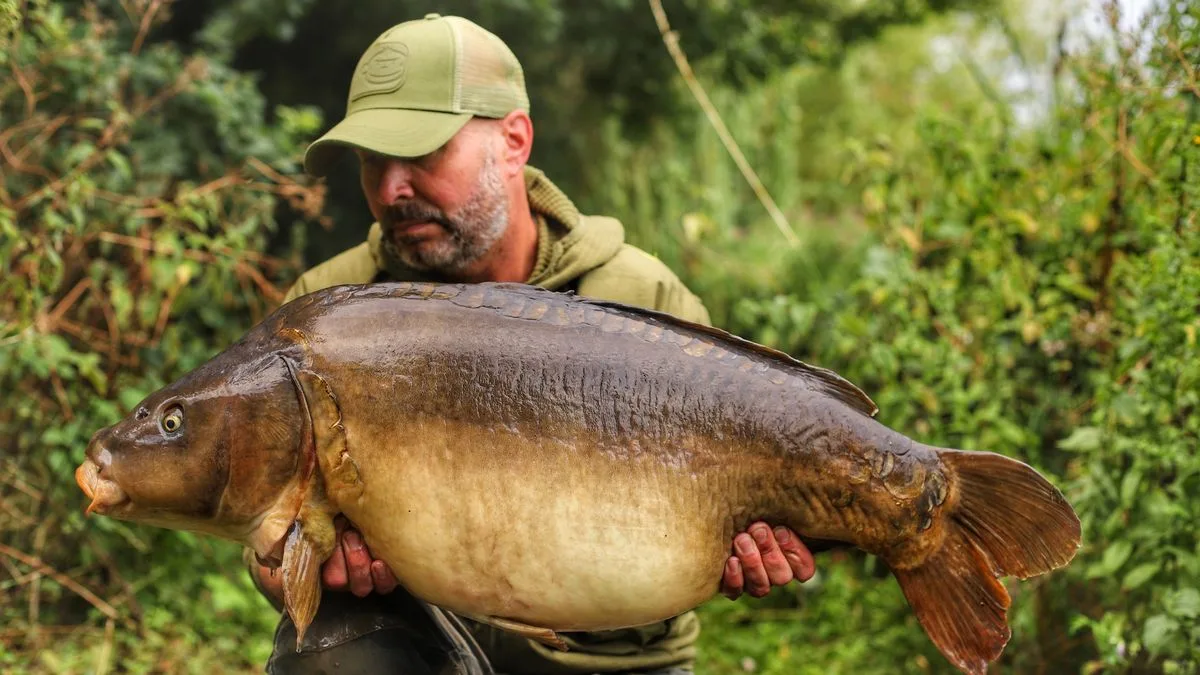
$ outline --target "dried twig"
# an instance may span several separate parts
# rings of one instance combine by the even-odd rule
[[[56,193],[77,176],[88,172],[105,157],[105,152],[121,138],[120,134],[135,120],[139,119],[153,109],[186,90],[203,72],[203,61],[193,60],[177,78],[173,84],[130,110],[128,115],[115,116],[101,133],[95,144],[95,149],[77,165],[59,177],[24,196],[15,203],[14,210],[19,211],[50,193]]]
[[[40,503],[44,498],[44,494],[21,479],[14,463],[7,463],[7,475],[3,477],[4,482],[22,492]]]
[[[115,619],[109,618],[105,624],[104,638],[102,646],[97,655],[94,671],[97,675],[106,675],[113,650],[113,644],[115,632]]]
[[[85,277],[78,282],[59,302],[52,311],[45,315],[44,319],[38,321],[38,330],[46,333],[54,331],[56,325],[70,308],[92,284],[91,278]]]
[[[649,0],[650,5],[663,40],[679,71],[727,150],[730,154],[757,197],[770,215],[776,226],[790,245],[796,245],[798,240],[786,217],[776,204],[742,153],[717,111],[693,73],[685,55],[679,46],[677,33],[670,29],[666,14],[660,0]]]
[[[58,583],[81,597],[110,619],[116,619],[121,620],[132,628],[134,627],[127,617],[123,617],[107,602],[75,580],[51,567],[39,558],[28,555],[5,545],[0,543],[0,554],[18,561],[35,569],[52,578]]]
[[[108,375],[110,379],[114,375],[116,364],[120,354],[121,335],[118,321],[110,301],[105,295],[94,291],[93,295],[97,300],[105,319],[105,323],[109,333],[109,340],[108,361],[110,368]]]
[[[14,75],[15,80],[24,93],[26,106],[26,115],[31,117],[36,109],[37,100],[31,84],[21,68],[17,64],[15,60],[11,64],[11,69]]]
[[[7,569],[9,574],[12,579],[11,585],[22,585],[33,577],[29,574],[24,574],[13,562],[6,558],[0,557],[0,563]],[[11,582],[6,582],[0,586],[0,590],[6,588]]]
[[[20,509],[10,504],[6,499],[0,498],[0,511],[5,512],[12,520],[14,527],[8,529],[23,530],[35,526],[38,522],[26,513],[24,509]],[[7,528],[0,528],[1,531]]]
[[[65,387],[56,369],[51,369],[50,373],[52,386],[57,400],[65,418],[68,422],[74,420],[74,412],[69,400]]]
[[[143,611],[136,597],[136,589],[126,580],[109,552],[92,540],[88,540],[88,545],[113,581],[123,589],[108,599],[110,603],[114,608],[126,603],[132,615],[140,621]]]
[[[1195,97],[1200,98],[1200,68],[1190,63],[1181,46],[1177,41],[1171,40],[1169,44],[1171,50],[1180,63],[1185,75],[1184,80],[1184,84],[1191,92]]]
[[[230,187],[244,184],[246,180],[232,173],[208,182],[192,190],[191,193],[198,196],[202,196]]]
[[[70,625],[42,626],[39,627],[40,632],[48,634],[80,633],[89,633],[98,632],[102,629],[90,626],[88,625]],[[0,630],[0,640],[9,640],[15,638],[23,638],[26,634],[26,629],[14,628],[12,629]]]
[[[30,638],[36,645],[41,640],[36,629],[40,624],[40,606],[42,573],[38,570],[34,570],[35,576],[30,580],[28,619],[31,626]],[[54,518],[48,518],[35,530],[34,543],[34,555],[40,558],[45,547],[46,534]]]
[[[45,122],[40,130],[33,137],[26,141],[20,149],[15,152],[14,159],[19,163],[23,163],[27,156],[36,149],[47,142],[58,130],[69,123],[76,121],[76,117],[69,115],[60,115]]]
[[[151,0],[149,6],[143,14],[141,18],[139,29],[131,48],[131,54],[136,55],[138,54],[143,44],[152,22],[153,17],[161,6],[161,0]]]
[[[162,253],[162,247],[148,237],[137,237],[109,232],[98,232],[87,237],[152,253]],[[255,264],[269,268],[276,269],[288,266],[287,261],[251,251],[236,252],[231,249],[222,247],[216,250],[220,253],[239,260],[252,260]],[[186,257],[195,261],[208,264],[218,262],[218,258],[212,254],[192,249],[186,249],[182,254]]]
[[[281,300],[284,294],[273,284],[268,281],[258,269],[239,261],[235,268],[236,271],[249,277],[258,287],[263,294],[273,302],[277,302]]]
[[[181,280],[169,288],[159,308],[159,312],[150,342],[151,346],[157,346],[165,331],[171,309],[180,291],[185,284]]]

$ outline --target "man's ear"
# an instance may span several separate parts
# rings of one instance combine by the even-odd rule
[[[531,152],[533,140],[533,127],[531,119],[527,112],[520,110],[515,110],[499,120],[503,141],[503,166],[505,175],[510,177],[521,173],[528,161]]]

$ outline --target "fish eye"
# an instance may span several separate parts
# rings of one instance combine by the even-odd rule
[[[166,412],[161,421],[161,426],[163,430],[169,433],[177,432],[182,427],[183,421],[183,416],[181,408],[174,406]]]

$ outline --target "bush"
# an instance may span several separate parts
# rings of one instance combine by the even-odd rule
[[[933,444],[998,452],[1027,460],[1056,479],[1084,522],[1084,546],[1070,567],[1035,581],[1012,583],[1014,636],[1002,661],[1012,672],[1200,672],[1200,414],[1200,359],[1196,359],[1200,289],[1200,92],[1195,64],[1200,63],[1200,13],[1194,3],[1166,3],[1151,15],[1145,39],[1129,33],[1066,58],[1053,117],[1026,129],[1009,127],[1006,111],[989,104],[926,108],[917,120],[918,144],[901,152],[887,143],[851,143],[847,177],[862,192],[859,208],[871,231],[859,253],[848,256],[827,283],[809,253],[797,255],[775,283],[796,285],[802,293],[741,299],[732,310],[734,329],[848,376],[877,401],[882,422]],[[926,643],[893,581],[872,580],[879,567],[868,559],[852,567],[818,562],[825,579],[737,609],[717,603],[706,614],[711,623],[754,621],[754,635],[707,632],[705,656],[735,673],[740,655],[750,654],[761,672],[952,672]]]
[[[159,3],[122,3],[129,17],[114,2],[88,6],[69,14],[62,4],[36,1],[1,5],[6,20],[0,39],[0,153],[0,262],[0,393],[0,615],[0,671],[101,672],[118,664],[123,671],[209,672],[262,665],[270,641],[246,642],[246,634],[269,635],[277,616],[252,588],[240,564],[240,547],[189,534],[83,517],[84,500],[71,477],[92,432],[115,421],[143,396],[204,361],[240,335],[282,296],[278,289],[296,272],[296,258],[262,256],[272,237],[302,241],[299,228],[279,228],[277,220],[317,214],[322,194],[285,177],[296,172],[298,152],[320,122],[310,111],[284,108],[268,114],[252,80],[218,62],[187,56],[171,45],[145,42]]]

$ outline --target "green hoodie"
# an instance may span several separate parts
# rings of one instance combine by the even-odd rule
[[[553,290],[572,290],[581,295],[667,312],[688,320],[706,324],[711,321],[705,307],[664,263],[624,241],[624,228],[618,220],[608,217],[584,215],[541,171],[526,166],[525,175],[528,199],[539,226],[537,260],[527,283]],[[563,634],[570,651],[560,652],[526,639],[473,622],[468,623],[497,672],[530,675],[579,675],[692,665],[700,623],[692,611],[664,622],[626,630]],[[405,281],[434,280],[386,255],[380,224],[373,223],[366,242],[344,252],[303,274],[286,294],[284,301],[330,286],[386,280]]]

